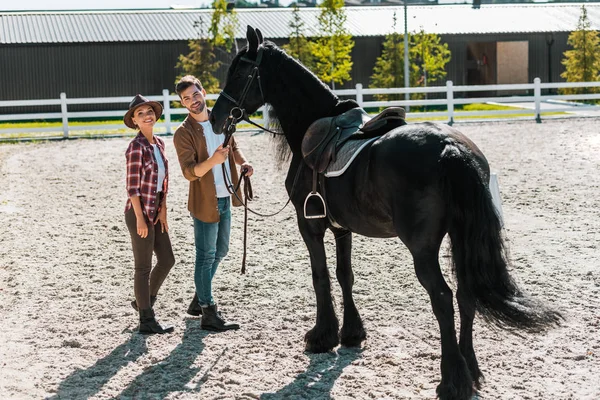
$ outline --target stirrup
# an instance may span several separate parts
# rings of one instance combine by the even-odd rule
[[[307,195],[307,196],[304,203],[304,217],[307,219],[314,219],[325,218],[326,216],[326,207],[325,202],[322,196],[317,192],[312,192]],[[315,197],[319,198],[323,206],[323,214],[309,215],[307,215],[307,205],[308,201],[311,197]]]

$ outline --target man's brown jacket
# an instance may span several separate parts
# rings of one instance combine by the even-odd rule
[[[188,209],[194,217],[205,223],[214,223],[219,221],[219,216],[216,191],[212,169],[207,172],[203,177],[197,177],[194,173],[194,166],[209,158],[205,136],[202,126],[189,115],[176,130],[173,141],[184,177],[189,181]],[[237,168],[234,159],[243,160],[236,142],[232,136],[229,143],[230,149],[228,161],[230,165],[231,177],[234,186],[237,186],[239,179]],[[232,203],[235,207],[242,205],[235,196],[231,196]],[[242,199],[241,190],[236,193]]]

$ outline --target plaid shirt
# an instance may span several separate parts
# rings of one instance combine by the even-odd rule
[[[157,196],[158,164],[155,158],[153,146],[148,141],[141,132],[130,142],[126,153],[127,167],[126,186],[129,197],[126,204],[125,211],[128,211],[132,206],[130,196],[139,196],[141,203],[144,216],[150,221],[154,221],[160,209],[161,204],[157,204]],[[165,178],[163,182],[163,194],[162,201],[165,201],[168,189],[168,162],[165,153],[165,145],[161,138],[154,136],[164,162],[165,170]]]

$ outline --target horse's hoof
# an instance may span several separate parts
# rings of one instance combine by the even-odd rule
[[[450,384],[444,384],[440,383],[436,390],[439,400],[480,400],[478,393],[475,388],[471,386],[469,387],[460,388]]]
[[[328,352],[332,350],[339,344],[339,340],[336,332],[330,333],[321,332],[317,333],[317,330],[313,328],[305,334],[305,340],[306,343],[305,348],[306,351],[312,353],[323,353]]]
[[[340,341],[342,346],[349,347],[359,347],[366,338],[366,332],[362,328],[357,332],[349,333],[345,333],[343,329],[340,335]]]

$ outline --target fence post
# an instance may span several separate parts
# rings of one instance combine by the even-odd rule
[[[363,95],[362,91],[363,87],[361,83],[357,83],[355,87],[356,89],[356,100],[360,107],[362,107],[363,103]]]
[[[169,136],[172,132],[171,131],[171,115],[170,111],[169,90],[164,88],[163,93],[163,108],[164,118],[166,128],[166,132]]]
[[[66,93],[62,92],[60,93],[61,107],[62,124],[63,130],[63,138],[68,139],[69,135],[68,118],[68,114],[66,98]]]
[[[501,223],[502,227],[504,227],[504,223],[502,206],[500,192],[497,175],[496,173],[490,173],[490,180],[489,187],[492,198],[496,211]]]
[[[452,126],[454,122],[454,113],[453,92],[453,82],[451,81],[447,81],[446,85],[447,91],[447,101],[448,121],[448,125]]]
[[[535,77],[537,78],[534,78],[534,91],[535,113],[535,119],[537,123],[541,123],[541,80],[539,77]]]

